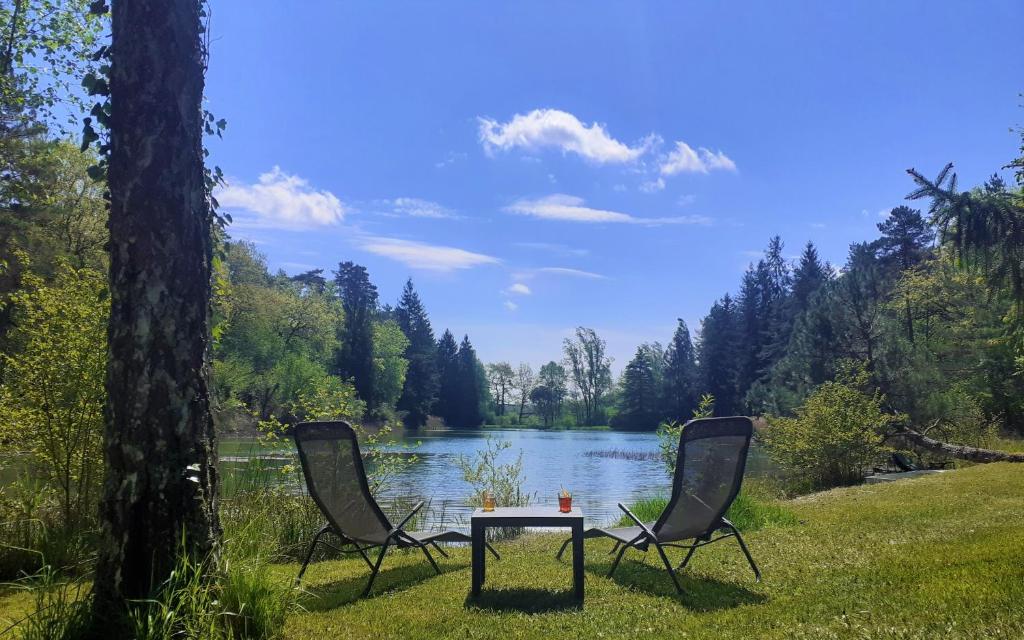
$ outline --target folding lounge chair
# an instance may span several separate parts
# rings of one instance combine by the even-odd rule
[[[645,552],[651,544],[656,548],[678,592],[683,592],[664,547],[677,547],[689,550],[677,569],[681,570],[687,566],[697,548],[730,537],[735,537],[758,581],[762,576],[738,530],[724,515],[740,490],[753,427],[748,417],[702,418],[689,422],[682,431],[670,500],[656,522],[643,523],[622,504],[617,505],[636,524],[628,527],[592,528],[584,532],[584,538],[609,537],[616,542],[610,553],[619,552],[608,574],[613,575],[626,551],[632,547]],[[568,539],[556,555],[560,558],[568,544]],[[680,543],[692,539],[690,545]]]
[[[396,525],[392,525],[370,493],[356,435],[350,424],[343,421],[302,423],[295,427],[294,436],[309,493],[321,511],[327,522],[315,535],[295,582],[300,582],[318,543],[345,553],[359,553],[371,570],[370,578],[362,595],[369,594],[385,554],[390,547],[420,549],[438,574],[442,573],[427,547],[432,545],[443,557],[448,555],[437,542],[471,542],[471,536],[457,531],[431,532],[406,531],[404,527],[423,505],[422,500]],[[355,547],[349,551],[323,542],[321,537],[329,533],[337,537],[341,545]],[[377,547],[381,549],[374,563],[366,552]],[[498,558],[497,553],[488,543],[487,548]]]

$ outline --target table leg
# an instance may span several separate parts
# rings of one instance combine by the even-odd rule
[[[472,540],[471,545],[472,581],[472,596],[475,597],[479,596],[484,579],[485,571],[485,548],[484,544],[485,540],[485,528],[480,524],[474,522],[471,525],[471,536]]]
[[[584,549],[583,526],[582,522],[573,525],[572,529],[573,551],[573,572],[575,596],[581,603],[584,599]]]

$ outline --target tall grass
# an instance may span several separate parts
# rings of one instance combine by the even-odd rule
[[[297,608],[298,591],[287,581],[273,577],[261,561],[251,559],[241,562],[231,562],[222,557],[212,556],[204,560],[193,559],[186,553],[179,553],[177,562],[171,574],[148,599],[130,602],[124,625],[134,640],[277,640],[282,638],[286,617]],[[84,580],[68,580],[51,567],[45,567],[40,573],[15,585],[33,592],[35,600],[33,612],[9,629],[0,629],[0,636],[10,630],[18,640],[81,640],[98,637],[91,616],[92,596]]]
[[[258,640],[275,640],[282,637],[286,617],[296,606],[297,598],[295,589],[289,583],[271,578],[259,560],[236,565],[226,561],[194,560],[182,552],[173,572],[151,599],[133,603],[129,615],[133,637],[139,640],[177,640],[181,638],[198,638],[213,640],[245,639]]]
[[[94,522],[80,522],[78,526],[71,526],[63,520],[62,512],[52,494],[42,482],[25,477],[0,488],[0,580],[13,580],[36,575],[48,566],[62,569],[66,573],[72,573],[89,564],[95,546],[96,530]]]
[[[10,632],[20,640],[74,640],[88,637],[91,627],[91,611],[88,586],[81,580],[69,580],[58,571],[49,566],[44,566],[39,572],[12,585],[16,588],[29,590],[34,598],[33,613],[6,629],[0,629],[0,637]]]
[[[742,533],[774,526],[786,526],[795,524],[799,521],[795,514],[773,497],[769,497],[772,493],[772,488],[760,483],[749,483],[737,496],[725,515]],[[630,510],[643,522],[656,521],[668,503],[668,496],[654,496],[638,500],[629,505]],[[623,513],[616,526],[633,526],[633,522]]]

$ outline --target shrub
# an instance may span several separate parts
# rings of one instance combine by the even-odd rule
[[[0,571],[4,577],[13,577],[20,572],[34,572],[46,563],[62,566],[76,562],[83,551],[83,539],[93,532],[103,471],[102,439],[108,307],[105,274],[85,268],[77,269],[60,260],[49,283],[27,269],[22,276],[23,287],[9,296],[15,322],[11,336],[12,352],[1,355],[4,372],[0,398],[0,456],[23,470],[23,480],[6,488],[0,498]]]
[[[109,312],[104,274],[90,269],[75,269],[63,261],[58,267],[50,285],[31,272],[23,273],[23,288],[10,296],[16,328],[11,337],[17,351],[3,355],[4,381],[0,389],[0,441],[17,452],[27,453],[31,472],[46,481],[46,487],[56,493],[65,523],[72,528],[90,520],[95,511],[103,470],[102,440],[105,373],[106,367],[106,328]]]
[[[522,492],[522,485],[525,480],[522,475],[522,451],[514,462],[502,464],[497,461],[503,452],[511,447],[510,441],[487,437],[485,448],[476,452],[472,459],[460,455],[457,462],[464,480],[472,487],[473,492],[469,500],[472,505],[482,504],[484,491],[491,491],[498,506],[527,506],[530,499],[529,495]]]
[[[470,486],[473,492],[468,500],[469,504],[477,506],[482,504],[484,491],[489,491],[493,494],[496,504],[501,507],[516,506],[529,506],[531,495],[522,492],[522,486],[525,480],[522,474],[523,454],[521,450],[513,463],[499,463],[502,452],[512,447],[510,441],[487,437],[485,449],[476,451],[472,459],[461,455],[457,458],[457,464],[461,471],[463,478]],[[513,537],[522,531],[517,528],[493,528],[488,531],[498,539]]]
[[[836,380],[824,383],[814,390],[796,411],[796,418],[769,417],[765,438],[769,453],[801,488],[813,489],[852,484],[861,481],[865,471],[886,450],[883,443],[888,426],[900,420],[901,416],[886,413],[882,410],[883,396],[875,389],[870,392],[862,391],[868,385],[868,373],[859,367],[840,375]]]
[[[682,430],[685,424],[678,422],[665,422],[658,427],[657,432],[661,453],[661,457],[670,476],[674,474],[678,453],[678,447]],[[700,399],[698,405],[693,411],[693,419],[698,419],[712,417],[714,404],[714,396],[710,394],[704,394]]]

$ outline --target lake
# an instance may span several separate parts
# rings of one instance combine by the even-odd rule
[[[523,491],[531,497],[531,504],[557,504],[557,492],[562,485],[573,493],[574,506],[582,507],[589,525],[605,525],[620,518],[617,502],[628,504],[639,498],[668,494],[670,481],[659,455],[658,439],[654,433],[601,430],[554,430],[486,428],[472,431],[422,431],[396,435],[394,449],[411,445],[418,459],[391,480],[388,487],[378,499],[384,506],[421,498],[430,502],[426,525],[430,527],[467,526],[472,507],[466,503],[472,489],[463,479],[456,461],[460,455],[472,458],[475,452],[486,448],[486,438],[491,437],[511,442],[511,448],[503,452],[498,463],[511,463],[523,451]],[[262,453],[253,440],[223,439],[220,447],[225,487],[228,491],[250,471],[250,457]],[[774,468],[754,444],[747,467],[747,477],[771,474]],[[270,463],[284,464],[287,460],[279,459]]]

